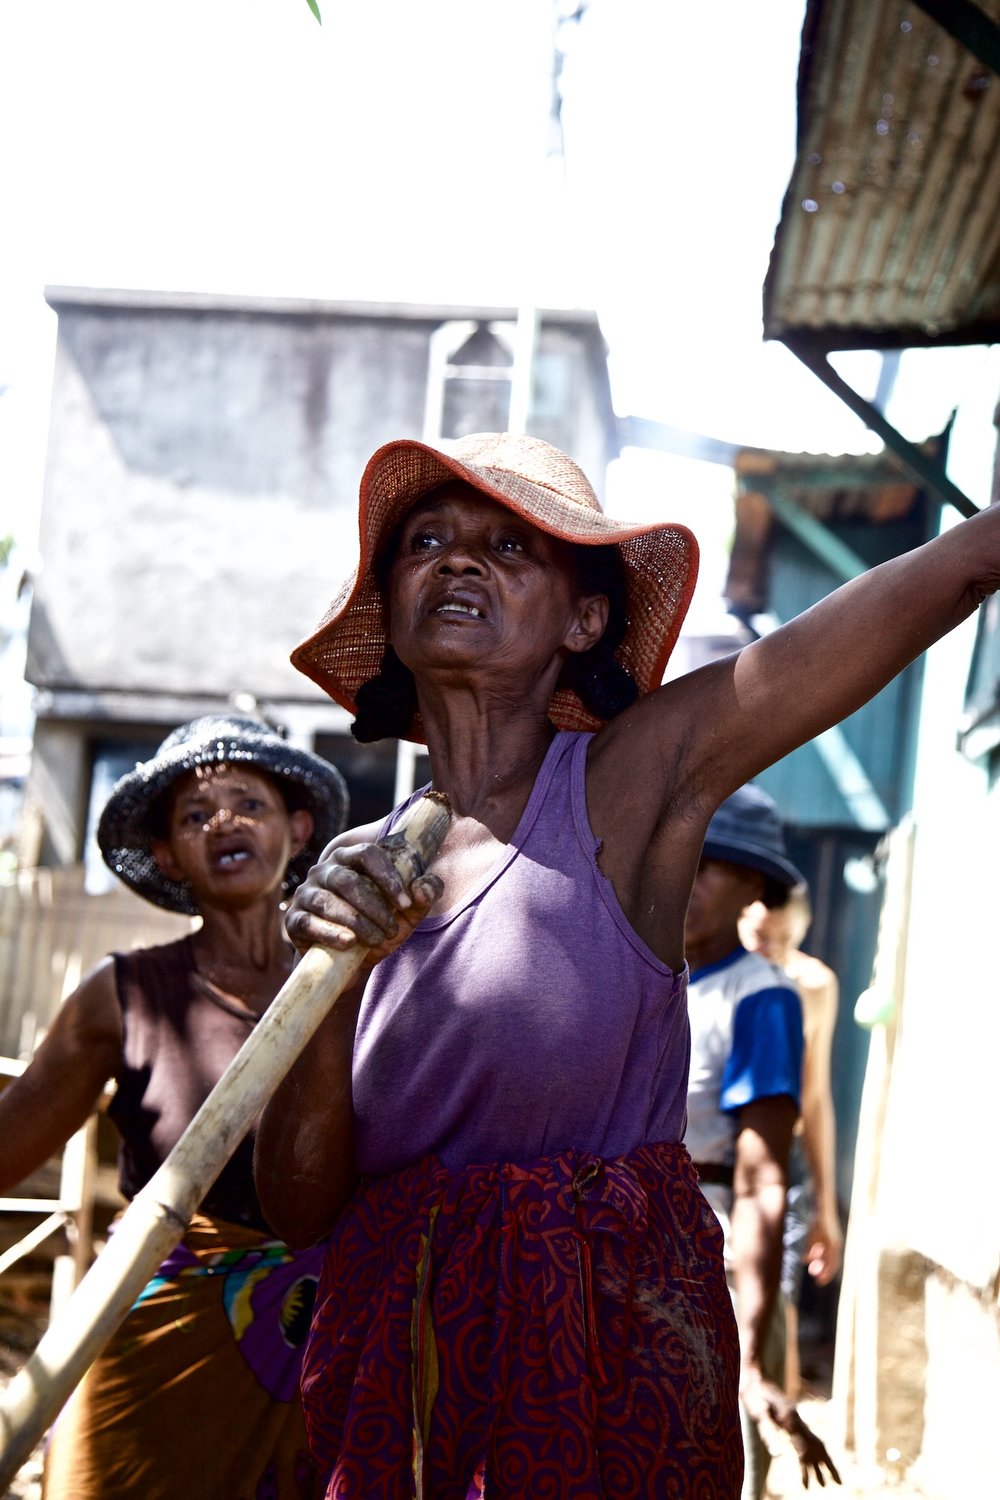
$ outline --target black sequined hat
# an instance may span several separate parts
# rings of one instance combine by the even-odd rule
[[[250,766],[269,775],[279,787],[288,785],[294,805],[302,805],[312,814],[314,826],[308,845],[290,861],[285,879],[289,889],[300,882],[326,845],[347,824],[348,792],[341,772],[318,756],[288,744],[275,730],[254,718],[235,715],[211,715],[194,719],[171,732],[150,760],[139,764],[117,782],[102,813],[96,836],[105,862],[114,873],[146,899],[159,906],[195,916],[197,911],[186,885],[169,879],[158,867],[150,846],[157,834],[149,821],[156,802],[178,777],[201,765],[224,763]]]

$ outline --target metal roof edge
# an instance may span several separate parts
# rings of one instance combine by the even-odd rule
[[[984,346],[1000,343],[1000,319],[986,319],[977,324],[964,324],[953,329],[929,329],[913,325],[883,328],[867,326],[833,327],[807,327],[769,321],[765,304],[764,338],[815,354],[861,350],[904,350],[909,348]]]
[[[462,321],[508,321],[518,317],[516,306],[335,300],[215,293],[54,285],[44,287],[45,300],[55,311],[67,306],[158,312],[218,312],[238,315],[250,313],[277,316],[312,316],[396,319],[433,322]],[[593,309],[538,308],[538,317],[545,323],[583,326],[600,331],[597,315]]]

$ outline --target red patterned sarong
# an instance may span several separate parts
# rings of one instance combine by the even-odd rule
[[[326,1500],[660,1500],[738,1500],[743,1462],[737,1411],[738,1351],[735,1324],[722,1266],[722,1236],[683,1146],[663,1143],[611,1160],[571,1151],[523,1165],[490,1165],[451,1173],[431,1158],[361,1188],[329,1241],[303,1366],[303,1399],[312,1448],[330,1476]]]

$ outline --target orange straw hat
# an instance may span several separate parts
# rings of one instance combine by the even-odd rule
[[[355,714],[357,690],[378,674],[388,641],[385,603],[373,568],[390,534],[417,499],[446,482],[462,481],[550,535],[581,545],[617,545],[626,578],[628,626],[614,654],[644,694],[658,686],[691,599],[698,569],[698,547],[694,536],[684,525],[628,523],[605,515],[588,480],[573,460],[543,440],[511,433],[485,433],[454,440],[446,452],[407,438],[381,446],[369,461],[361,478],[359,516],[360,545],[358,569],[339,591],[317,630],[295,649],[290,661],[339,703]],[[574,691],[561,687],[553,696],[549,715],[559,729],[594,730],[603,722],[588,711]],[[419,718],[414,718],[408,738],[423,741]]]

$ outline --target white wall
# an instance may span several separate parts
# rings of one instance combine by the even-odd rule
[[[927,655],[914,800],[916,838],[905,988],[880,1175],[883,1230],[897,1244],[909,1246],[976,1289],[990,1286],[1000,1263],[1000,1197],[991,1186],[996,1174],[997,1124],[997,1060],[1000,1055],[1000,965],[997,958],[1000,899],[1000,789],[990,790],[985,763],[972,763],[955,748],[977,623],[973,616]],[[978,505],[989,503],[996,438],[993,416],[1000,387],[1000,349],[951,351],[949,379],[938,382],[929,399],[959,402],[948,471]],[[904,357],[896,405],[920,409],[920,379],[932,362]],[[956,512],[946,511],[943,526],[958,524]]]

